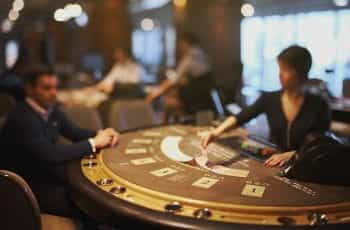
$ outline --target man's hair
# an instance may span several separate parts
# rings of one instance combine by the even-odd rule
[[[308,77],[308,75],[312,65],[312,57],[310,52],[305,48],[297,45],[293,45],[283,50],[278,56],[278,60],[288,65],[292,68],[295,69],[298,74],[306,80]]]
[[[41,67],[41,66],[39,67],[35,67],[30,69],[26,71],[24,82],[25,82],[25,85],[29,85],[34,86],[37,84],[39,79],[43,76],[55,76],[55,72],[51,69],[46,67]]]

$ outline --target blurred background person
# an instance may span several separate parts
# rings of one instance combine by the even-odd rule
[[[165,122],[173,114],[181,111],[188,114],[192,114],[201,110],[209,110],[213,108],[210,94],[210,90],[214,87],[211,70],[212,69],[208,55],[204,51],[199,45],[198,42],[194,36],[190,34],[183,34],[180,38],[178,44],[178,50],[181,56],[178,64],[176,70],[167,70],[166,75],[167,79],[157,86],[156,89],[147,96],[146,101],[150,103],[161,96],[169,93],[165,99]],[[175,91],[170,92],[173,88]]]
[[[88,88],[91,90],[95,90],[103,92],[110,95],[111,97],[121,99],[125,99],[138,98],[143,97],[142,84],[142,77],[143,71],[142,67],[135,62],[132,58],[128,52],[121,48],[117,48],[114,53],[114,57],[115,63],[112,68],[103,80],[96,85]]]

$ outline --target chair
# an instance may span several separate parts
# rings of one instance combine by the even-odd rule
[[[62,110],[72,122],[79,127],[92,130],[101,130],[103,127],[102,121],[100,116],[97,110],[95,109],[82,106],[72,106],[70,107],[62,107]],[[58,143],[61,144],[69,144],[72,142],[71,141],[62,136],[59,136]]]
[[[154,113],[152,107],[148,104],[142,100],[125,100],[123,101],[116,101],[112,103],[109,113],[107,121],[107,126],[115,129],[119,131],[123,131],[150,126],[155,124]]]
[[[97,110],[95,109],[82,106],[71,106],[69,107],[62,107],[63,112],[77,125],[82,128],[94,130],[99,130],[103,128],[103,126],[101,118]]]
[[[77,229],[76,226],[72,220],[67,218],[50,215],[45,214],[41,215],[37,200],[27,183],[19,176],[11,172],[3,170],[0,170],[0,202],[1,206],[0,211],[0,225],[2,230],[12,230],[16,229],[37,230],[73,230]]]
[[[330,101],[334,98],[330,91],[329,90],[326,82],[320,79],[316,79],[314,78],[312,79],[308,79],[306,83],[305,84],[305,88],[309,93],[323,97],[326,101]]]
[[[1,131],[6,121],[6,117],[7,118],[5,115],[4,117],[0,117],[0,134],[1,132]]]
[[[5,93],[0,93],[0,117],[3,117],[7,115],[11,110],[15,108],[16,104],[16,102],[14,98],[10,95]]]

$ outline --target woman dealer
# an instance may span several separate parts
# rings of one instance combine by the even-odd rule
[[[329,106],[322,98],[311,94],[305,91],[304,86],[308,78],[308,74],[312,65],[312,58],[310,52],[305,48],[298,46],[291,46],[280,53],[277,59],[279,67],[279,77],[282,88],[280,91],[265,93],[252,105],[243,110],[239,115],[230,117],[219,126],[208,134],[202,138],[202,146],[205,147],[216,139],[223,133],[228,130],[239,126],[258,116],[259,114],[266,113],[270,130],[270,139],[285,153],[273,154],[264,164],[269,167],[278,166],[282,166],[290,160],[302,143],[307,134],[315,132],[324,132],[329,129],[331,119]],[[267,151],[263,154],[271,154],[276,152]]]

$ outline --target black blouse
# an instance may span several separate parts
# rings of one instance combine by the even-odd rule
[[[282,100],[281,102],[282,91],[264,93],[254,104],[244,109],[241,113],[236,116],[238,125],[241,125],[256,117],[260,114],[266,113],[270,130],[270,140],[278,146],[283,151],[298,150],[307,134],[314,132],[324,132],[330,130],[331,114],[328,103],[321,97],[307,93],[305,96],[303,104],[299,112],[293,122],[289,125],[282,108]]]

